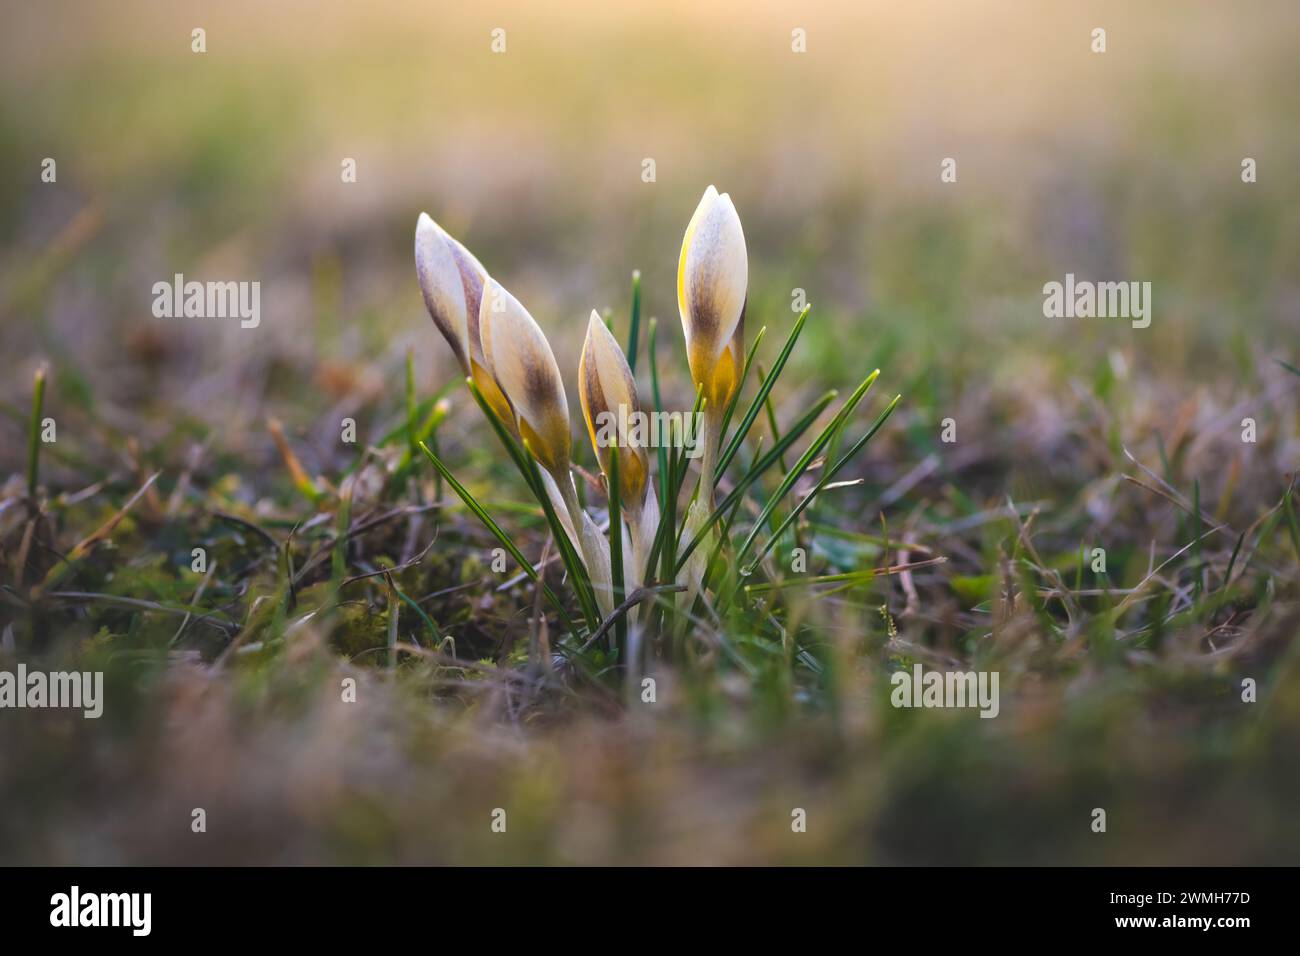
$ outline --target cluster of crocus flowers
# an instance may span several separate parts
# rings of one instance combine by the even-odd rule
[[[534,319],[514,297],[492,278],[473,255],[423,212],[417,222],[415,252],[417,272],[426,307],[468,378],[512,436],[525,442],[542,467],[542,482],[568,537],[580,548],[602,610],[613,609],[608,555],[597,545],[600,533],[579,506],[570,468],[571,439],[567,403],[557,363],[547,341]]]
[[[579,503],[572,474],[570,422],[566,395],[558,364],[543,331],[520,302],[488,274],[475,257],[424,213],[416,227],[416,265],[426,307],[465,373],[492,412],[541,464],[544,485],[567,534],[579,549],[603,613],[610,614],[613,594],[609,544]],[[691,375],[703,401],[698,436],[703,443],[700,488],[686,516],[686,529],[701,530],[713,507],[715,470],[724,412],[739,386],[743,367],[743,325],[747,286],[747,253],[739,218],[729,196],[709,187],[686,228],[679,263],[677,294]],[[627,591],[642,585],[661,518],[646,448],[624,424],[642,413],[633,374],[617,341],[596,312],[591,312],[578,369],[579,395],[585,424],[607,484],[616,472],[620,515],[610,514],[610,522],[625,521],[623,564]],[[692,600],[699,588],[707,549],[697,547],[687,567]],[[617,423],[609,441],[608,423]]]

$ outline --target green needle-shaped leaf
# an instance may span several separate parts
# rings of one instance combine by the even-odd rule
[[[806,306],[800,314],[772,368],[768,377],[764,380],[742,419],[740,424],[719,459],[715,471],[716,478],[720,479],[729,463],[736,453],[757,416],[760,412],[769,393],[782,372],[809,314],[811,306]]]
[[[577,638],[579,633],[559,598],[519,549],[510,537],[467,490],[460,484],[447,468],[425,443],[419,442],[420,449],[470,510],[507,551],[529,577],[541,587],[543,594],[556,609],[565,628]]]

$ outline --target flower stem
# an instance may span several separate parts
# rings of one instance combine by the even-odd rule
[[[568,474],[561,480],[557,479],[570,518],[577,532],[582,553],[601,613],[607,617],[613,612],[612,576],[606,545],[594,523],[582,509],[579,503],[572,475]]]

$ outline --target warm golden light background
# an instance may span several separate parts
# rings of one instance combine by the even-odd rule
[[[1293,539],[1280,509],[1300,455],[1296,381],[1277,360],[1300,366],[1300,4],[1285,2],[506,3],[136,2],[6,2],[0,15],[0,371],[0,580],[11,574],[28,507],[23,479],[33,368],[47,362],[59,442],[38,448],[52,535],[31,553],[48,565],[109,519],[155,469],[164,476],[76,579],[91,598],[0,603],[0,637],[24,651],[107,661],[113,706],[101,722],[0,735],[1,856],[27,862],[874,862],[1295,863],[1299,680]],[[496,589],[481,559],[490,542],[456,502],[359,544],[355,563],[409,558],[433,538],[437,547],[403,580],[458,645],[453,663],[373,667],[393,601],[378,578],[357,584],[332,623],[281,634],[261,618],[247,657],[226,658],[225,633],[196,626],[119,600],[195,601],[188,549],[202,539],[224,563],[201,600],[247,622],[282,597],[280,557],[327,551],[339,510],[298,496],[266,423],[276,417],[308,473],[331,484],[404,423],[403,363],[413,348],[421,400],[447,386],[452,415],[438,434],[443,457],[540,554],[544,537],[421,303],[411,249],[422,210],[467,244],[547,331],[566,380],[580,465],[595,467],[577,417],[577,359],[591,309],[609,309],[625,337],[631,271],[641,269],[668,407],[689,403],[674,285],[682,231],[708,183],[734,197],[751,257],[747,331],[769,326],[760,361],[770,362],[792,325],[791,290],[803,288],[814,309],[773,402],[783,427],[821,393],[883,369],[855,430],[898,392],[904,401],[819,515],[818,558],[837,570],[892,560],[902,533],[949,563],[925,568],[910,595],[894,577],[793,607],[789,629],[824,672],[753,641],[756,678],[725,670],[664,674],[664,714],[642,722],[566,696],[526,708],[513,696],[533,595]],[[911,660],[1003,669],[1003,717],[899,712],[887,704],[888,671]],[[1065,277],[1153,283],[1153,324],[1043,317],[1043,284]],[[173,277],[261,282],[262,323],[152,317],[152,284]],[[1109,548],[1108,586],[1137,588],[1155,562],[1181,553],[1155,597],[1115,625],[1108,592],[1082,569],[1083,547]],[[1123,478],[1143,474],[1125,451],[1231,530],[1191,553],[1188,510]],[[396,502],[379,481],[340,525],[433,495],[427,468]],[[231,830],[198,845],[166,829],[201,802]],[[1078,618],[1033,602],[1061,580],[1080,589]],[[1046,567],[1013,581],[1012,558],[1030,537]],[[502,800],[514,807],[509,843],[480,825]],[[1232,682],[1246,672],[1260,680],[1261,704],[1243,711]],[[358,675],[364,708],[339,710],[339,675]],[[1084,815],[1099,802],[1112,810],[1112,835],[1094,839]],[[817,822],[801,844],[787,833],[791,805]],[[404,450],[393,440],[368,461],[377,474]],[[959,420],[957,447],[938,444],[941,421]],[[1239,439],[1243,416],[1258,418],[1259,442]],[[356,418],[359,444],[339,441],[343,417]],[[43,158],[57,159],[58,183],[40,182]],[[944,157],[957,159],[957,183],[939,182]],[[1258,161],[1258,183],[1241,182],[1243,157]],[[791,29],[807,30],[807,54],[791,52]],[[339,181],[344,157],[357,160],[358,182]],[[1107,53],[1090,52],[1093,28],[1106,28]],[[205,28],[207,53],[190,52],[193,28]],[[1235,532],[1250,530],[1233,578]]]
[[[1277,327],[1296,318],[1297,234],[1281,211],[1296,197],[1298,65],[1293,49],[1300,12],[1287,3],[917,4],[565,4],[48,4],[15,6],[6,17],[3,70],[5,332],[11,358],[66,348],[81,361],[129,361],[122,344],[159,333],[148,311],[150,282],[174,274],[261,279],[266,320],[257,334],[174,325],[151,347],[181,350],[159,375],[237,358],[255,382],[273,351],[306,373],[316,360],[394,364],[411,343],[436,382],[452,371],[421,310],[408,252],[416,213],[426,209],[471,246],[555,336],[567,375],[590,307],[625,309],[628,273],[643,270],[648,311],[674,323],[673,276],[682,228],[708,182],[732,193],[746,225],[752,260],[751,324],[788,324],[790,289],[804,287],[814,306],[818,365],[855,369],[900,350],[911,372],[930,364],[929,339],[971,342],[975,352],[951,356],[950,373],[1012,371],[1009,339],[1037,361],[1088,343],[1162,363],[1193,364],[1196,341],[1211,349],[1277,346]],[[1041,284],[1066,273],[1155,282],[1155,326],[1139,335],[1117,322],[1066,324],[1041,317]],[[98,216],[68,263],[53,250],[78,213]],[[57,188],[38,183],[39,161],[49,154],[60,162]],[[181,402],[201,413],[231,410],[204,392]],[[1258,159],[1260,183],[1240,183],[1241,157]],[[958,183],[939,183],[939,162],[957,158]],[[357,159],[359,182],[339,182],[341,158]],[[206,28],[208,53],[191,54],[189,30]],[[807,29],[808,54],[791,53],[792,28]],[[507,29],[507,53],[490,53],[490,30]],[[1092,54],[1089,32],[1106,27],[1108,52]],[[640,181],[643,158],[656,160],[657,183]]]

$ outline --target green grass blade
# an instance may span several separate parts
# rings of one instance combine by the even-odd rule
[[[767,543],[748,566],[741,569],[742,577],[752,573],[754,568],[770,550],[789,526],[848,462],[853,459],[880,429],[901,400],[901,395],[895,397],[863,436],[856,441],[837,461],[834,466],[826,470],[810,492],[797,504],[773,532]],[[743,545],[740,554],[747,549]],[[760,526],[756,524],[755,531]]]
[[[688,467],[684,444],[677,454],[669,459],[669,486],[665,502],[662,506],[661,522],[651,546],[648,566],[653,567],[662,559],[665,584],[675,580],[676,571],[679,567],[674,554],[680,529],[676,528],[676,506],[680,488]],[[702,390],[697,386],[695,402],[691,414],[696,421],[703,404]]]
[[[396,647],[399,632],[400,612],[401,603],[397,596],[397,589],[390,575],[385,575],[385,579],[388,586],[387,605],[388,616],[387,639],[387,664],[390,669],[396,667],[397,659]]]
[[[638,348],[641,314],[641,275],[639,270],[634,270],[632,274],[632,291],[630,321],[630,325],[626,355],[630,371],[635,375],[638,352]]]
[[[710,587],[715,578],[713,572],[718,563],[724,547],[730,540],[731,528],[740,510],[740,504],[741,496],[735,495],[735,503],[725,515],[715,545],[707,560],[701,586],[702,591]],[[734,575],[734,567],[728,564],[724,566],[729,575]],[[711,526],[714,517],[710,514],[710,519],[706,523],[706,529]],[[763,439],[761,435],[757,443],[760,450]]]
[[[1201,593],[1202,573],[1203,563],[1201,541],[1202,527],[1199,480],[1195,479],[1193,483],[1192,511],[1193,543],[1192,556],[1194,580],[1193,585],[1193,605],[1199,600]]]
[[[750,369],[754,364],[754,359],[758,349],[766,334],[767,326],[762,326],[755,337],[748,351],[742,370],[740,379],[729,401],[724,413],[721,424],[720,436],[726,434],[731,422]]]
[[[399,486],[409,476],[420,456],[418,449],[419,442],[424,442],[430,445],[436,454],[440,454],[437,438],[437,430],[446,419],[448,412],[446,405],[436,402],[428,407],[427,413],[416,431],[414,440],[411,444],[414,452],[409,448],[405,451],[393,475],[393,486]],[[442,480],[440,475],[436,475],[434,501],[442,500]],[[425,403],[421,403],[419,407],[424,407]]]
[[[769,497],[751,531],[737,552],[736,559],[737,566],[741,568],[745,556],[754,543],[772,511],[798,480],[831,438],[835,431],[843,426],[854,409],[874,383],[879,374],[878,368],[864,380],[782,480],[776,491]]]
[[[837,583],[853,585],[870,583],[876,576],[876,569],[861,569],[855,571],[808,577],[800,577],[788,580],[761,583],[745,586],[746,593],[756,594],[795,588]]]
[[[1292,545],[1298,559],[1300,559],[1300,530],[1292,503],[1293,489],[1289,486],[1283,497],[1285,514]]]
[[[648,335],[648,343],[652,390],[652,408],[654,412],[662,412],[663,408],[661,396],[656,352],[657,338],[657,319],[652,317],[649,322]],[[664,442],[658,442],[656,451],[661,494],[666,498],[670,474],[668,468],[668,447]]]
[[[351,516],[353,485],[353,479],[347,478],[342,483],[339,490],[339,503],[336,518],[336,536],[331,558],[331,568],[334,585],[336,592],[346,576],[346,556],[351,526]]]
[[[428,422],[428,417],[433,414],[437,403],[446,397],[457,382],[453,377],[434,394],[420,401],[417,406],[417,414],[425,416],[424,421]],[[404,413],[399,424],[392,428],[371,445],[376,448],[382,448],[399,441],[404,441],[408,430],[407,418]],[[356,472],[367,460],[365,454],[359,455],[338,474],[340,480]]]
[[[659,442],[657,449],[658,474],[660,486],[660,498],[661,520],[648,559],[649,563],[646,572],[646,583],[653,579],[662,544],[664,527],[675,527],[676,515],[677,490],[674,482],[675,460],[671,468],[669,452],[665,443]],[[648,342],[652,389],[653,409],[656,413],[663,411],[658,372],[657,353],[657,319],[652,317],[649,323]],[[671,581],[671,565],[664,559],[662,577],[667,582]]]
[[[678,572],[703,538],[716,522],[731,508],[738,503],[745,491],[774,464],[779,461],[783,453],[811,427],[838,394],[834,389],[824,394],[802,418],[766,453],[757,460],[707,519],[698,535],[679,553],[675,567]]]
[[[538,464],[526,440],[523,446],[531,482],[538,490],[536,495],[543,509],[554,540],[590,629],[594,630],[599,626],[601,618],[587,568],[565,530],[549,497],[545,492]],[[581,532],[575,527],[575,533]]]
[[[765,412],[769,428],[774,442],[778,442],[780,438],[780,430],[776,415],[773,401],[769,392],[764,404]],[[769,377],[760,363],[756,369],[761,383],[766,382]],[[774,511],[769,519],[774,531],[780,516],[778,511]],[[780,469],[784,472],[789,468],[783,453],[779,460]],[[796,547],[798,543],[797,538],[797,525],[796,528]]]
[[[1239,556],[1240,550],[1245,538],[1246,532],[1244,531],[1239,534],[1230,557],[1224,577],[1224,587],[1231,583],[1233,570]]]
[[[37,491],[40,444],[41,446],[40,434],[47,374],[44,365],[36,370],[33,385],[33,393],[27,468],[27,480],[28,496],[34,498]]]
[[[780,430],[774,409],[774,405],[769,394],[766,399],[765,404],[766,415],[774,443],[780,440]],[[761,383],[765,383],[770,378],[765,371],[760,363],[757,367],[757,371]],[[782,469],[787,471],[788,467],[782,455],[780,462]]]
[[[417,432],[418,422],[417,418],[414,370],[414,349],[408,348],[406,355],[405,368],[405,389],[406,431],[408,448],[413,457],[416,452]]]
[[[945,556],[938,556],[895,566],[854,570],[854,571],[810,577],[802,577],[786,580],[760,583],[746,586],[745,592],[755,594],[826,584],[841,584],[841,587],[824,593],[829,595],[853,586],[869,583],[879,577],[945,564],[949,559]]]
[[[811,306],[806,306],[799,316],[772,368],[771,373],[760,387],[723,453],[719,458],[714,476],[719,480],[739,448],[781,373],[806,322]]]
[[[414,611],[420,618],[433,636],[433,646],[437,647],[443,640],[441,633],[433,619],[422,609],[416,601],[393,583],[394,589],[398,597]]]
[[[611,450],[609,471],[606,477],[608,489],[609,535],[609,548],[613,594],[613,605],[616,609],[625,600],[625,590],[622,541],[621,490],[619,484],[619,470],[620,466],[618,444],[616,439]],[[627,666],[626,655],[628,649],[626,615],[618,615],[615,623],[616,645],[619,649],[620,659]]]
[[[506,550],[521,568],[542,590],[545,597],[556,609],[565,628],[576,637],[579,633],[560,599],[526,558],[510,537],[477,501],[456,479],[442,462],[429,448],[427,444],[421,442],[419,446],[421,450],[468,508]]]

